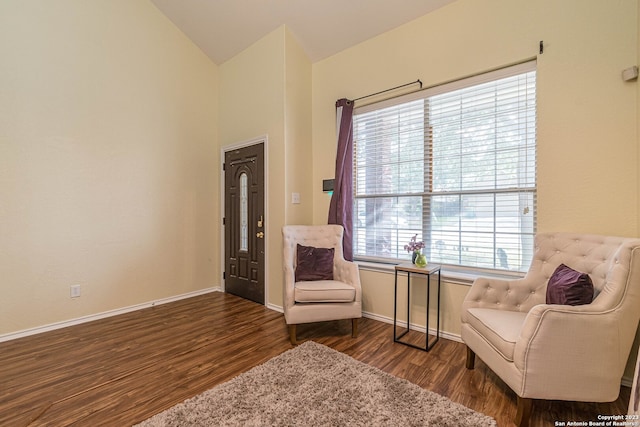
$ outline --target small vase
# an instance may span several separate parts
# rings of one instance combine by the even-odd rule
[[[420,253],[420,252],[416,250],[417,251],[413,251],[412,256],[412,263],[414,264],[416,263],[416,259],[417,257]]]
[[[426,267],[427,265],[426,255],[419,253],[416,258],[415,261],[415,265],[419,267]]]

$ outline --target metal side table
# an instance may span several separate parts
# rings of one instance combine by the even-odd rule
[[[394,317],[393,321],[394,331],[394,341],[405,345],[426,351],[428,351],[438,342],[440,335],[440,299],[441,277],[441,266],[437,264],[429,264],[425,267],[419,267],[411,263],[403,263],[395,266],[394,293]],[[426,302],[426,321],[425,346],[423,347],[401,340],[410,330],[410,293],[411,273],[425,275],[427,279]],[[399,335],[397,335],[397,304],[398,282],[398,273],[407,273],[407,324],[406,329]],[[430,298],[431,276],[437,272],[437,316],[436,337],[430,344],[429,340],[429,318]]]

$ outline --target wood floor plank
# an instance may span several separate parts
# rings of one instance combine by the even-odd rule
[[[236,376],[291,348],[283,315],[256,304],[228,294],[212,293],[197,297],[33,336],[0,343],[0,426],[124,426],[136,423]],[[314,340],[391,374],[403,378],[495,418],[500,426],[511,426],[516,412],[516,395],[478,359],[474,370],[465,369],[465,345],[442,338],[429,353],[393,342],[393,325],[364,318],[359,324],[359,338],[351,338],[351,321],[327,322],[298,326],[298,341]],[[630,391],[623,386],[617,402],[603,404],[553,401],[534,401],[531,425],[537,427],[553,425],[555,421],[596,420],[598,414],[625,414]]]

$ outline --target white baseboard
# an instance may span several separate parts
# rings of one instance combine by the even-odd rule
[[[384,323],[393,324],[393,319],[391,318],[373,313],[363,311],[363,316]],[[460,335],[450,333],[442,331],[440,331],[440,337],[449,340],[462,343],[463,342]],[[633,379],[625,376],[621,380],[621,385],[628,387],[632,386]],[[425,327],[413,324],[411,324],[411,329],[423,333],[425,332]],[[266,307],[276,311],[283,312],[282,307],[269,304]],[[406,322],[397,321],[397,325],[406,329]],[[436,330],[431,328],[429,330],[429,334],[435,336],[436,334]]]
[[[23,330],[6,334],[0,335],[0,342],[8,341],[45,332],[85,323],[134,311],[152,307],[213,292],[220,292],[223,290],[219,287],[212,287],[196,291],[130,306],[81,317]]]
[[[284,313],[284,311],[282,307],[270,303],[266,303],[266,308],[282,313]]]
[[[77,318],[41,326],[11,333],[0,335],[0,342],[3,342],[24,337],[80,324],[135,311],[185,299],[213,292],[222,292],[222,287],[212,287],[204,289],[135,305]],[[363,311],[363,316],[384,323],[393,324],[393,319],[385,316]],[[458,342],[462,342],[461,337],[456,334],[440,331],[440,337],[446,339]],[[277,305],[266,303],[267,308],[278,312],[283,313],[283,308]],[[622,386],[631,387],[633,379],[631,378],[623,377],[621,382]],[[412,323],[411,329],[424,333],[426,328]],[[407,323],[398,321],[396,325],[406,328]],[[429,328],[429,335],[436,335],[436,329]]]
[[[379,315],[374,313],[363,311],[363,316],[374,320],[389,324],[393,324],[393,319],[388,317]],[[440,330],[440,337],[450,340],[458,342],[462,342],[461,337],[458,335],[446,332]],[[267,304],[266,307],[272,310],[277,311],[283,313],[283,307],[272,304]],[[424,333],[426,328],[412,323],[411,325],[411,329],[420,332]],[[398,321],[396,325],[406,328],[406,322],[402,322]],[[435,336],[437,331],[431,328],[429,330],[429,334]]]
[[[367,312],[363,312],[363,317],[365,317],[385,323],[393,324],[393,319],[388,317],[379,315],[374,313]],[[458,342],[462,342],[462,338],[458,335],[440,330],[440,337],[449,340]],[[411,329],[425,334],[426,327],[422,326],[411,323]],[[396,324],[401,327],[406,328],[407,326],[407,322],[397,321]],[[436,329],[429,328],[429,335],[435,336],[437,332]]]

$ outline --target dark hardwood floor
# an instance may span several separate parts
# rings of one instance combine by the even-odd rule
[[[205,295],[76,326],[0,343],[0,426],[129,426],[231,378],[291,348],[283,315],[251,302],[224,293],[212,293]],[[474,371],[465,370],[465,346],[442,338],[430,353],[393,343],[391,325],[365,318],[361,320],[359,338],[351,338],[349,320],[298,326],[299,341],[314,340],[396,376],[401,377],[496,419],[499,426],[511,426],[516,410],[514,393],[478,359]],[[598,414],[625,414],[630,390],[623,386],[619,399],[609,404],[535,401],[531,426],[553,426],[555,421],[596,421]]]

